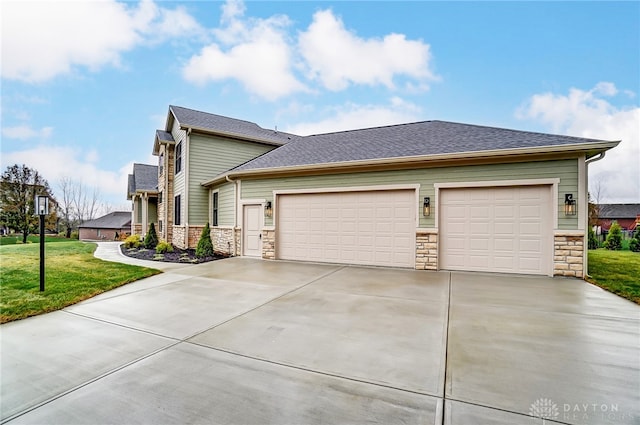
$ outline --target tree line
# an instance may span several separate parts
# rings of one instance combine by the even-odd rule
[[[106,207],[100,200],[99,192],[95,189],[91,190],[85,187],[81,182],[75,181],[68,177],[61,178],[55,195],[47,180],[36,170],[24,165],[15,164],[7,167],[0,177],[0,224],[3,234],[12,231],[22,234],[23,243],[27,242],[27,236],[37,231],[39,219],[35,210],[35,198],[39,195],[46,195],[49,199],[49,214],[45,220],[45,226],[47,230],[63,231],[67,238],[71,237],[71,232],[84,222],[95,218],[99,212],[108,212]]]

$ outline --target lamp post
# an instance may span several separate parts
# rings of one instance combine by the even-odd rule
[[[44,292],[45,288],[45,217],[48,213],[49,203],[49,198],[45,195],[37,195],[35,201],[35,208],[39,217],[40,246],[40,292]]]

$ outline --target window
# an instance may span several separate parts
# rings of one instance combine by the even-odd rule
[[[177,144],[175,154],[175,174],[179,173],[182,169],[182,142],[181,142]]]
[[[218,226],[218,210],[219,196],[219,192],[215,192],[213,193],[212,202],[212,226]]]
[[[175,195],[174,210],[174,225],[180,225],[181,223],[181,195],[177,195],[176,197]]]
[[[164,162],[164,154],[160,154],[159,159],[159,166],[158,168],[159,172],[159,176],[163,174]]]
[[[163,192],[159,192],[158,194],[158,198],[157,200],[158,204],[162,204],[163,200]]]
[[[161,220],[160,219],[158,223],[159,231],[160,232],[164,231],[163,230],[163,221]]]

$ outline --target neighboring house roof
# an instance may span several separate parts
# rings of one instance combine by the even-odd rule
[[[177,120],[181,128],[188,129],[198,130],[246,140],[250,140],[279,146],[286,144],[292,140],[300,138],[300,136],[275,130],[265,129],[252,122],[227,117],[186,108],[178,106],[170,105],[169,110]],[[167,123],[167,131],[170,127],[169,121]]]
[[[134,163],[133,168],[133,174],[128,175],[128,199],[137,192],[156,192],[158,189],[158,166],[152,165]]]
[[[131,225],[131,212],[125,211],[116,211],[118,212],[113,212],[106,215],[93,220],[86,221],[79,226],[79,228],[88,228],[111,229],[117,229],[126,228]]]
[[[413,123],[387,126],[315,135],[302,137],[218,176],[205,184],[209,184],[218,180],[225,175],[240,175],[244,173],[323,166],[325,168],[348,164],[387,164],[395,161],[399,162],[471,158],[525,154],[544,154],[556,152],[583,151],[590,157],[616,146],[619,141],[607,141],[456,123],[440,121],[425,121]]]
[[[598,218],[603,219],[618,219],[625,218],[634,219],[640,215],[640,204],[600,204],[598,212]]]

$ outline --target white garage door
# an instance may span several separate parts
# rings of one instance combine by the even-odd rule
[[[440,193],[440,269],[533,274],[551,274],[552,195],[550,186],[510,187],[458,189],[443,189]]]
[[[278,258],[282,259],[383,266],[414,267],[415,261],[415,245],[416,211],[415,190],[395,190],[393,191],[382,191],[279,195],[277,201],[277,241],[276,249]]]

